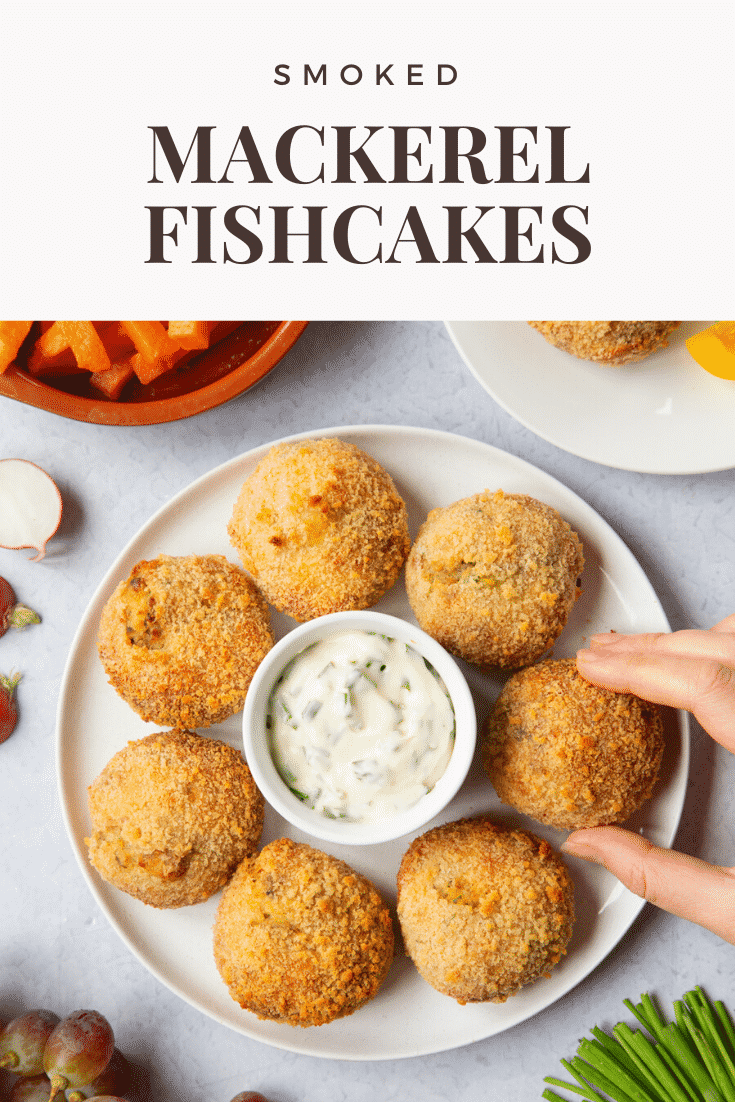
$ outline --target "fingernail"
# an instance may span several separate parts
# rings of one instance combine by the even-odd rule
[[[589,640],[590,646],[606,646],[627,640],[630,637],[626,634],[615,632],[608,632],[604,633],[600,633],[590,636]]]

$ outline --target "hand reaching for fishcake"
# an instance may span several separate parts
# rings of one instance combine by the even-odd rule
[[[612,690],[631,693],[660,704],[689,710],[709,735],[731,752],[735,752],[735,613],[708,630],[686,630],[668,634],[634,635],[604,634],[591,637],[589,649],[577,652],[577,665],[581,674],[593,683]],[[605,866],[631,890],[657,906],[702,925],[735,945],[735,869],[715,866],[686,855],[657,847],[641,836],[618,827],[596,827],[573,832],[561,848],[566,852]]]

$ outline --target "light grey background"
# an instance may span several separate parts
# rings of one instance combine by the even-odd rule
[[[218,409],[179,423],[141,428],[114,428],[80,424],[0,398],[0,456],[30,458],[52,473],[64,497],[64,518],[43,562],[29,563],[29,552],[0,550],[0,572],[43,618],[42,625],[0,639],[0,671],[18,668],[25,674],[18,691],[21,718],[15,733],[0,749],[0,1019],[39,1005],[64,1013],[92,1006],[110,1018],[119,1047],[145,1067],[155,1102],[227,1102],[241,1089],[259,1090],[273,1102],[428,1102],[452,1098],[530,1102],[541,1097],[543,1075],[560,1073],[559,1056],[571,1056],[592,1024],[610,1026],[627,1015],[621,1001],[650,989],[667,1004],[697,983],[735,1006],[735,949],[704,930],[647,907],[618,947],[575,991],[527,1022],[486,1041],[428,1058],[369,1063],[322,1060],[271,1049],[214,1023],[165,989],[131,956],[90,897],[64,832],[57,799],[54,766],[54,726],[58,691],[69,647],[85,606],[112,560],[155,510],[194,479],[230,457],[281,436],[331,425],[402,424],[442,429],[480,439],[523,458],[567,484],[601,514],[627,543],[651,579],[673,627],[708,627],[735,609],[735,519],[733,471],[694,476],[654,476],[618,471],[579,459],[536,438],[496,405],[465,368],[440,322],[314,322],[280,365],[251,392]],[[692,772],[677,848],[721,864],[735,863],[735,758],[718,748],[693,724]]]

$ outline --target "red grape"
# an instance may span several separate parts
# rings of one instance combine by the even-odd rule
[[[30,1011],[8,1023],[0,1034],[0,1066],[8,1069],[21,1076],[30,1077],[42,1075],[44,1070],[43,1058],[45,1043],[59,1020],[57,1015],[47,1010],[40,1009]]]
[[[9,625],[10,614],[13,608],[16,604],[16,598],[12,588],[5,578],[0,577],[0,637],[4,634]]]
[[[32,624],[40,623],[39,615],[26,606],[18,603],[12,588],[5,578],[0,577],[0,637],[6,632],[9,627],[21,630]]]
[[[21,1078],[16,1081],[10,1094],[8,1102],[48,1102],[51,1086],[49,1079],[44,1074],[33,1077]]]
[[[93,1097],[101,1097],[113,1096],[113,1091],[119,1094],[126,1093],[132,1088],[134,1075],[132,1065],[116,1047],[105,1069],[96,1077],[92,1083],[86,1085],[81,1089],[67,1091],[67,1102],[82,1102]]]
[[[50,1102],[60,1093],[69,1088],[78,1088],[92,1082],[103,1072],[111,1058],[114,1048],[114,1037],[112,1029],[106,1019],[95,1010],[79,1010],[57,1024],[48,1040],[44,1052],[44,1069],[51,1080],[51,1091]]]
[[[245,1091],[237,1094],[230,1102],[267,1102],[267,1100],[261,1093],[250,1091]]]

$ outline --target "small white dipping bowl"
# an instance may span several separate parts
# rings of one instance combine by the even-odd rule
[[[383,843],[420,829],[442,811],[456,794],[466,777],[472,761],[476,742],[476,713],[469,687],[455,660],[443,647],[418,627],[395,617],[372,611],[353,611],[331,614],[301,624],[276,643],[257,669],[247,694],[243,716],[244,753],[256,783],[268,803],[293,826],[319,839],[352,846]],[[452,703],[456,725],[454,747],[445,772],[430,791],[408,810],[375,822],[351,822],[327,817],[304,804],[291,791],[279,774],[271,757],[266,721],[271,693],[286,665],[305,648],[330,636],[351,630],[375,632],[406,643],[429,661],[443,681]]]

